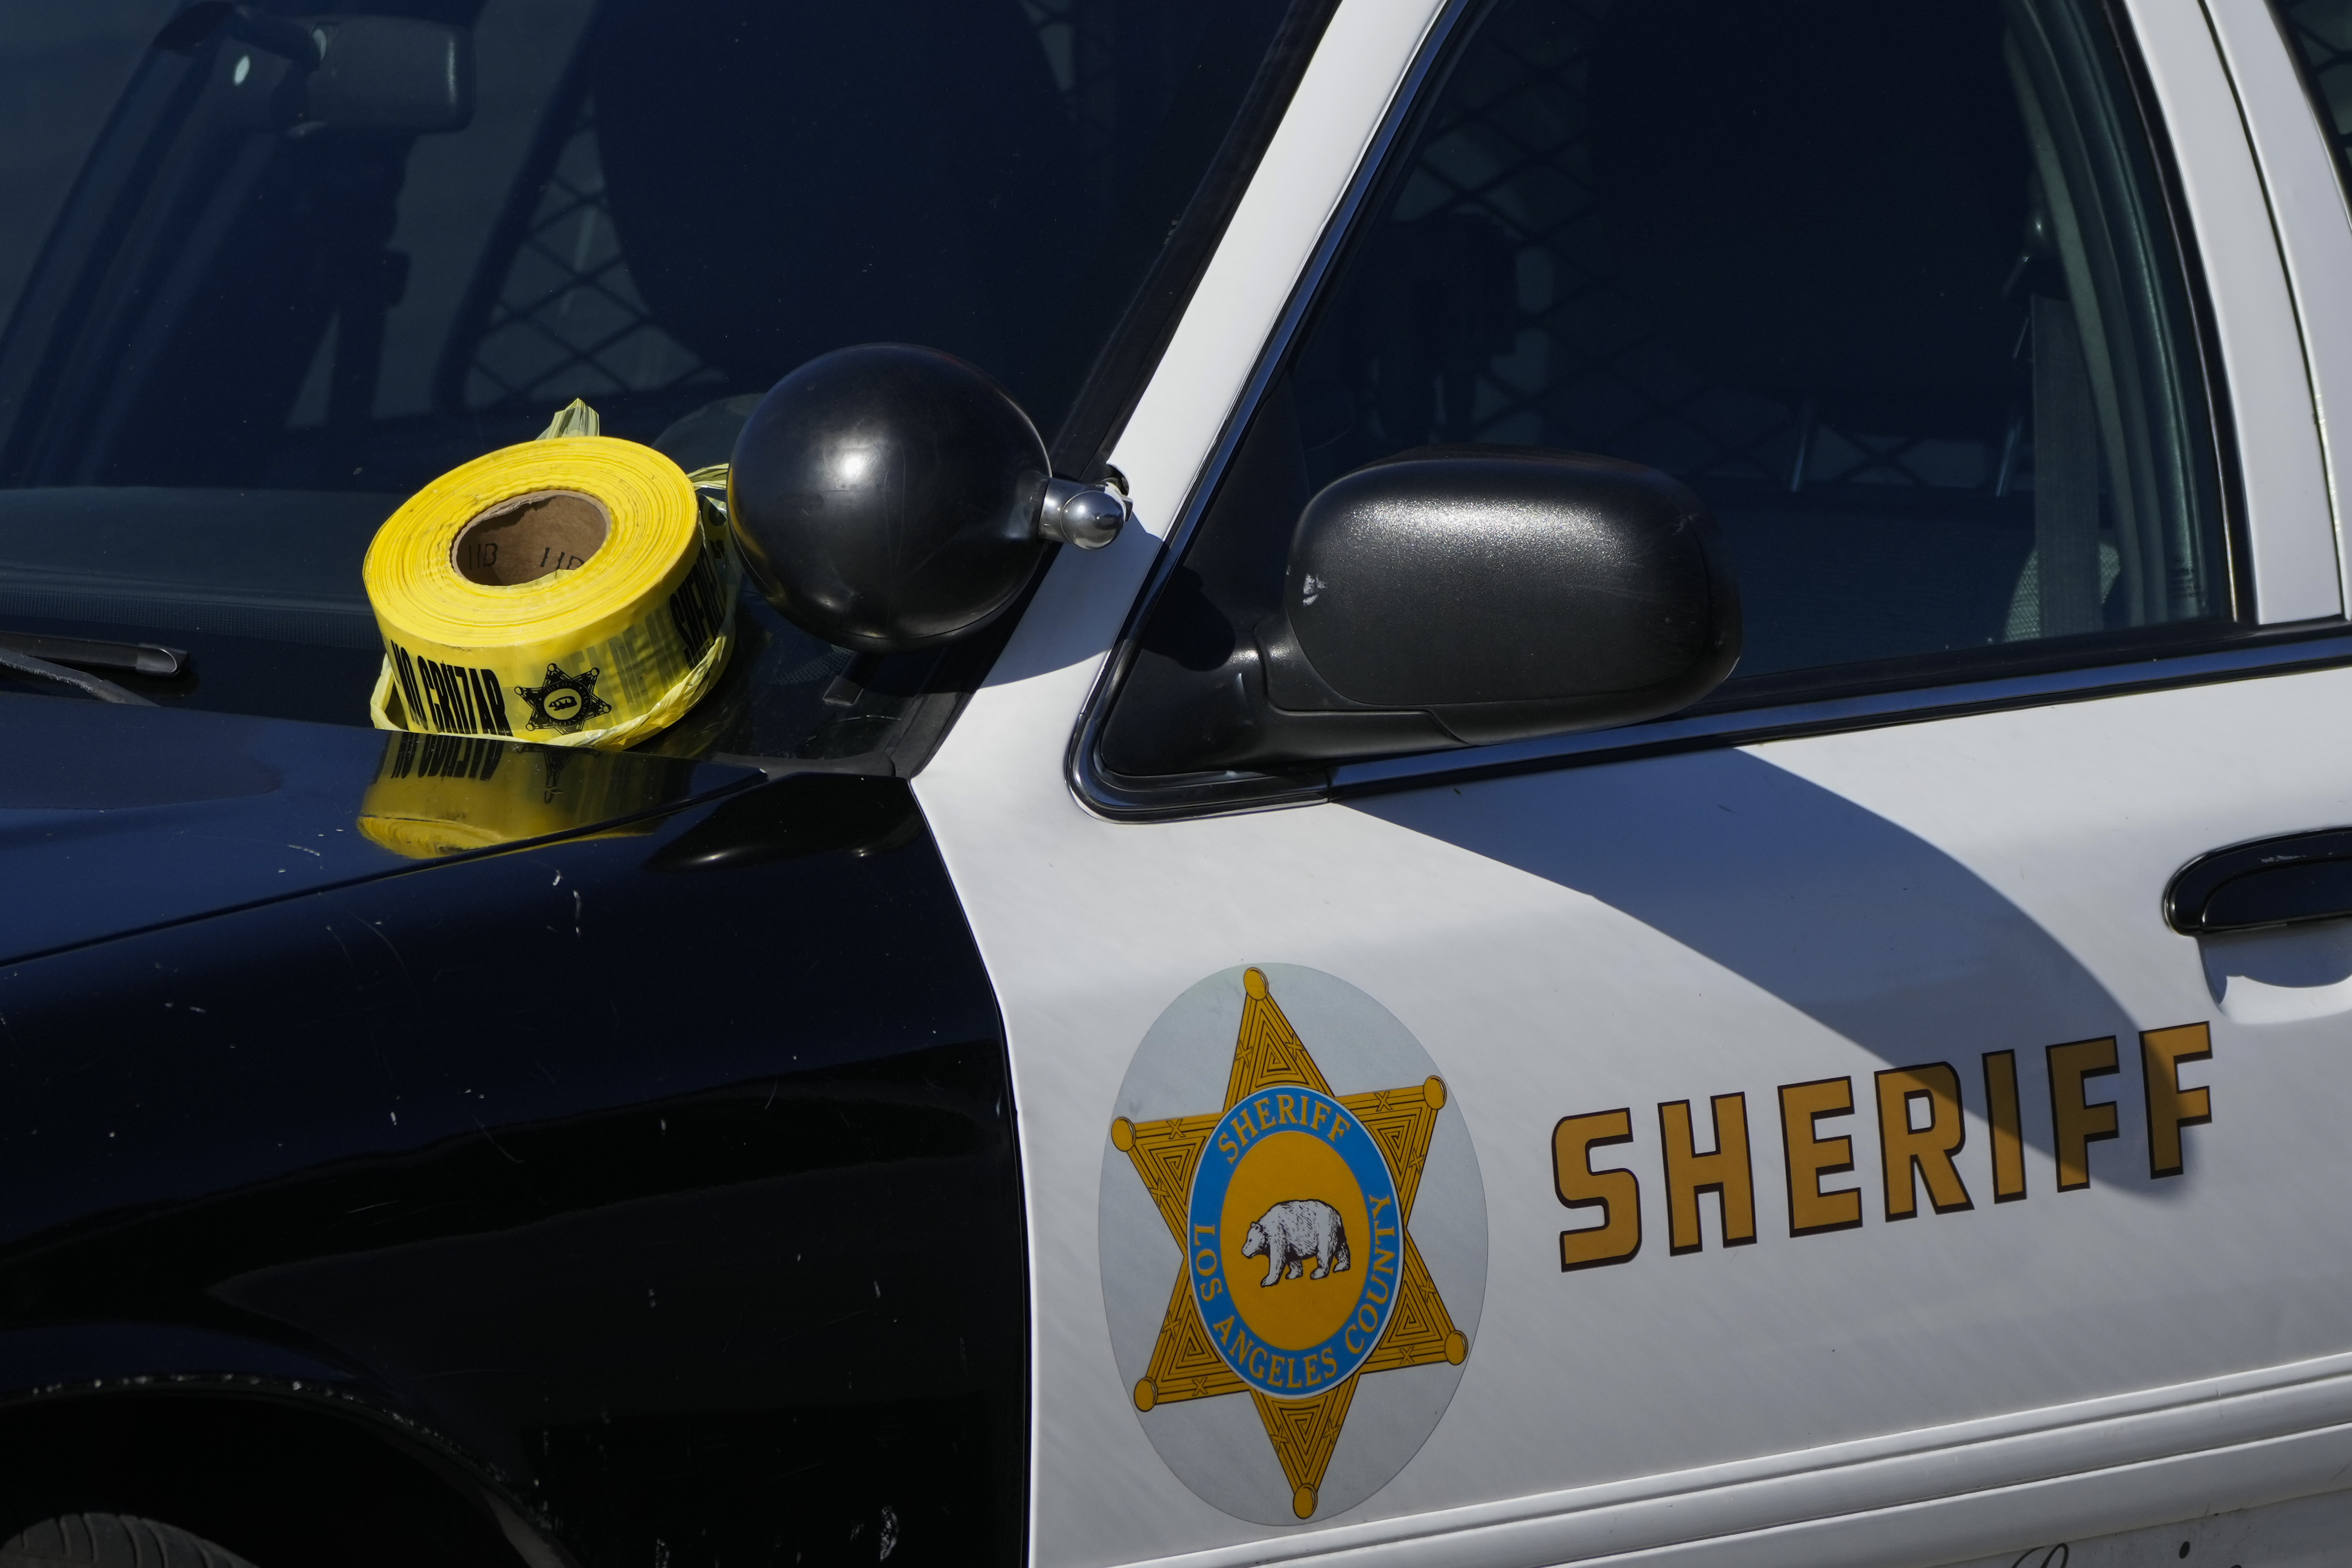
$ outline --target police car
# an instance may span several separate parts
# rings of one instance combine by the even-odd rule
[[[0,1564],[1483,1564],[2321,1563],[2352,1553],[2352,646],[2340,509],[2352,492],[2352,5],[2309,0],[79,0],[0,18]],[[393,651],[362,579],[372,539],[442,474],[528,441],[572,401],[702,488],[743,585],[699,700],[627,747],[565,745],[625,671],[513,681]]]

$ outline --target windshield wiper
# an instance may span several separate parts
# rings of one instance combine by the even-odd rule
[[[172,677],[182,673],[190,664],[187,650],[159,645],[21,632],[0,629],[0,647],[55,663],[93,668],[122,669],[156,677]]]
[[[68,666],[78,665],[129,670],[154,676],[175,676],[187,667],[186,652],[162,646],[0,631],[0,668],[70,686],[98,700],[120,704],[154,706],[152,701],[113,682]]]

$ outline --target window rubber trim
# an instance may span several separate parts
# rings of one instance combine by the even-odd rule
[[[2095,647],[2044,649],[2010,660],[2011,671],[1987,670],[1975,650],[1923,657],[1920,677],[1897,689],[1849,667],[1770,678],[1771,693],[1712,697],[1681,713],[1628,727],[1321,766],[1289,773],[1228,771],[1139,780],[1103,767],[1098,750],[1109,711],[1135,659],[1142,629],[1229,472],[1234,455],[1371,198],[1385,183],[1390,153],[1428,111],[1457,57],[1451,47],[1474,12],[1482,16],[1504,0],[1452,0],[1433,25],[1259,356],[1082,706],[1066,753],[1065,779],[1079,805],[1108,822],[1169,821],[1286,808],[1442,784],[1919,721],[2352,665],[2352,616],[2268,626],[2254,623],[2245,513],[2230,387],[2220,371],[2209,281],[2180,197],[2179,173],[2167,126],[2154,112],[2141,46],[2117,0],[2090,0],[2116,50],[2157,177],[2156,201],[2179,266],[2218,486],[2224,561],[2219,581],[2232,617],[2216,633],[2210,621],[2142,630],[2123,644],[2114,633],[2098,636]]]
[[[1153,261],[1084,375],[1048,448],[1053,471],[1095,482],[1118,478],[1106,460],[1137,405],[1288,108],[1339,0],[1291,0],[1271,46],[1244,95],[1243,103],[1158,258]],[[992,669],[1063,547],[1049,544],[1019,595],[991,624],[969,639],[950,645],[897,727],[887,751],[888,773],[912,778],[928,763]]]

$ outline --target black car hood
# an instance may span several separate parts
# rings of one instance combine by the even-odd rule
[[[0,693],[0,963],[541,839],[614,831],[759,782],[755,771],[691,760],[407,734],[267,719]]]

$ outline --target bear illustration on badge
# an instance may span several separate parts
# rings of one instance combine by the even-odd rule
[[[1177,997],[1146,1035],[1123,1081],[1106,1140],[1099,1228],[1105,1300],[1116,1358],[1139,1421],[1163,1460],[1198,1496],[1235,1516],[1271,1525],[1329,1519],[1373,1495],[1410,1462],[1445,1411],[1470,1356],[1484,1297],[1487,1236],[1483,1185],[1462,1112],[1421,1043],[1370,995],[1330,974],[1300,966],[1266,964],[1213,974]]]

